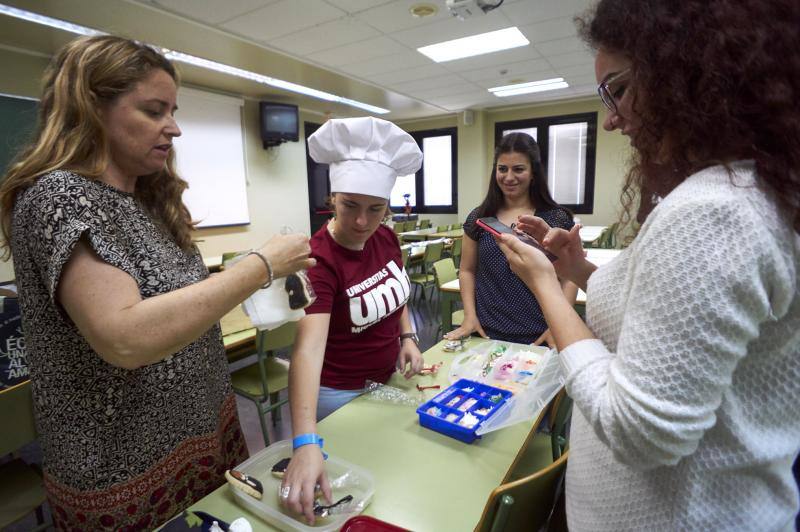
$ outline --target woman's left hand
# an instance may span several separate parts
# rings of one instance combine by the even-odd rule
[[[494,238],[505,255],[512,270],[533,292],[536,281],[551,278],[557,278],[552,263],[540,250],[523,242],[515,236],[510,234],[503,234]]]
[[[424,360],[420,351],[415,342],[411,341],[402,341],[400,351],[398,355],[396,367],[397,371],[403,373],[404,377],[407,379],[420,372],[424,364]]]

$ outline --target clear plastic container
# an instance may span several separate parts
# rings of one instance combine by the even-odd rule
[[[348,504],[348,512],[316,519],[313,527],[305,523],[303,515],[297,516],[281,506],[278,497],[281,480],[271,474],[272,466],[282,459],[292,457],[292,445],[290,440],[282,440],[275,443],[257,453],[235,468],[235,469],[259,480],[264,488],[262,500],[256,499],[230,486],[238,503],[283,531],[320,532],[339,530],[348,519],[362,512],[368,505],[374,493],[375,485],[374,477],[365,469],[330,455],[325,465],[332,491],[332,497],[334,502],[347,495],[353,495],[353,501]]]

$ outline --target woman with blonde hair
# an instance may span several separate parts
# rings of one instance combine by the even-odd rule
[[[57,529],[151,529],[222,484],[224,471],[242,461],[247,453],[239,425],[218,320],[263,284],[314,264],[305,235],[277,236],[229,269],[211,278],[192,239],[193,222],[180,197],[188,185],[174,173],[172,139],[181,134],[175,120],[178,75],[169,61],[148,46],[115,36],[80,38],[63,47],[46,70],[36,138],[11,167],[0,189],[5,250],[13,253],[34,396],[36,424],[43,452],[45,485]]]

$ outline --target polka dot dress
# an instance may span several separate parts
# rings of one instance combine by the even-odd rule
[[[528,288],[511,270],[506,258],[491,235],[476,224],[477,208],[468,215],[464,225],[465,235],[478,243],[478,251],[476,271],[475,295],[478,320],[488,336],[493,339],[528,344],[533,342],[548,328],[538,302]],[[535,213],[551,226],[570,230],[574,224],[568,212],[559,208],[554,208]]]

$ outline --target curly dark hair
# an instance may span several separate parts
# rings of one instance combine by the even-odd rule
[[[795,231],[800,233],[800,47],[800,1],[790,0],[601,0],[592,11],[575,19],[583,39],[595,49],[625,55],[632,63],[633,108],[642,125],[632,143],[636,151],[622,191],[623,221],[630,221],[636,199],[640,200],[635,219],[641,223],[653,208],[657,197],[666,195],[692,173],[709,166],[744,159],[754,159],[760,188],[773,193],[781,208],[786,211]]]
[[[564,210],[572,219],[572,213],[567,209],[558,205],[552,197],[547,186],[547,174],[541,160],[539,145],[534,138],[525,133],[514,132],[504,135],[495,149],[491,176],[487,193],[483,201],[477,208],[478,217],[486,217],[495,216],[504,203],[504,195],[497,182],[496,175],[497,162],[500,155],[508,153],[520,153],[527,156],[531,164],[532,178],[529,188],[529,198],[537,211],[546,211],[555,208]]]

